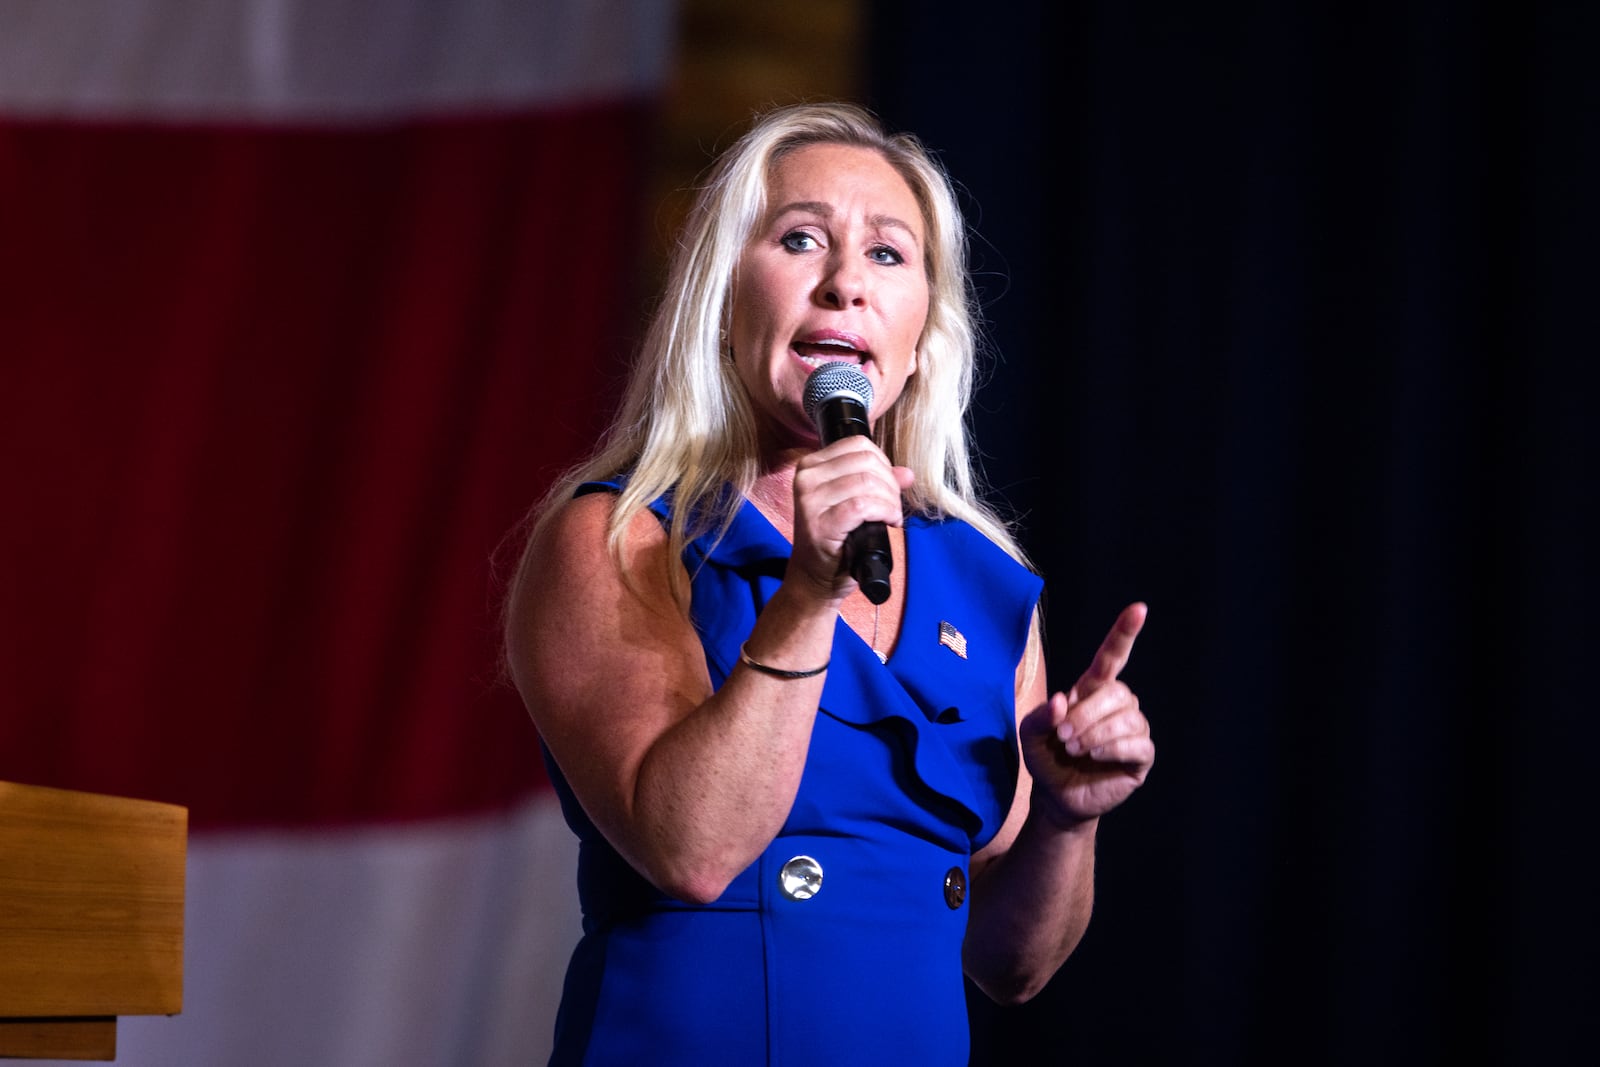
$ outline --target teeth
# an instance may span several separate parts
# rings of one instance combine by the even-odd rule
[[[829,363],[841,361],[859,363],[864,361],[865,354],[847,342],[835,337],[813,342],[796,342],[791,348],[791,352],[809,366],[814,369]]]
[[[829,356],[813,356],[795,353],[801,361],[814,368],[820,367],[827,364],[841,362],[837,357]]]

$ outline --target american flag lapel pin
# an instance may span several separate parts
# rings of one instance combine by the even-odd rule
[[[967,641],[965,637],[954,625],[947,621],[941,621],[939,625],[939,643],[963,659],[967,659]]]

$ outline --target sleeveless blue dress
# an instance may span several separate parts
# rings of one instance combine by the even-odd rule
[[[910,517],[905,521],[906,557],[896,565],[907,580],[902,629],[887,664],[840,619],[804,773],[788,821],[763,854],[711,905],[691,905],[668,898],[627,865],[589,821],[548,751],[544,755],[566,819],[580,841],[578,879],[584,934],[571,959],[557,1022],[553,1064],[747,1065],[966,1064],[969,1043],[961,954],[970,904],[964,899],[969,856],[997,833],[1013,799],[1017,774],[1014,681],[1041,581],[965,523]],[[712,684],[719,687],[737,663],[739,648],[782,579],[791,545],[753,506],[745,501],[725,536],[706,535],[688,544],[683,558],[691,579],[691,619],[701,635]],[[660,500],[652,509],[665,520],[670,504]],[[595,482],[579,492],[618,488]]]

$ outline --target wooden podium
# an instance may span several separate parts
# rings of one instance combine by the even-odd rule
[[[169,804],[0,782],[0,1058],[115,1059],[117,1016],[171,1014],[181,1011],[187,809]]]

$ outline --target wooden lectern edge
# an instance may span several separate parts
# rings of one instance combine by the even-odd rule
[[[47,1059],[93,1061],[115,1060],[117,1017],[86,1016],[70,1017],[0,1019],[0,1060]]]
[[[9,905],[0,914],[0,1058],[114,1059],[118,1015],[177,1015],[182,1009],[183,916],[188,811],[177,805],[0,781],[0,851],[10,862],[0,866],[0,887]]]

